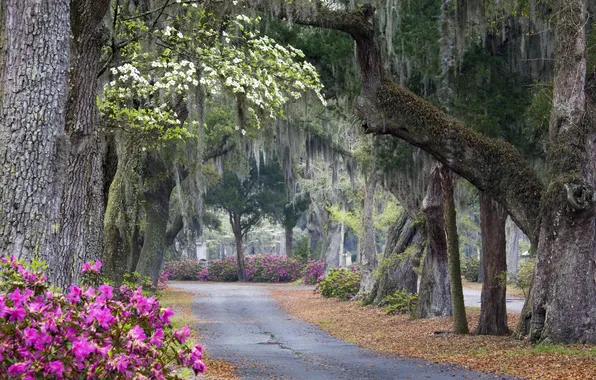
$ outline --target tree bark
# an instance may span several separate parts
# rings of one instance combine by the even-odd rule
[[[453,188],[453,177],[450,171],[443,178],[442,184],[444,197],[444,209],[446,228],[448,253],[449,259],[449,276],[450,276],[452,308],[454,323],[454,330],[456,334],[466,334],[469,332],[463,294],[459,246]]]
[[[596,232],[594,194],[596,183],[596,153],[595,112],[594,73],[586,84],[586,45],[587,5],[585,0],[555,0],[553,4],[553,14],[557,16],[555,34],[556,40],[553,106],[549,129],[549,146],[547,158],[550,174],[548,189],[542,197],[540,208],[542,222],[538,244],[536,273],[532,290],[532,314],[531,339],[571,343],[596,343],[596,302],[596,263],[593,256],[596,251]]]
[[[423,201],[422,211],[425,217],[428,241],[423,266],[416,313],[416,318],[425,318],[441,316],[452,316],[452,309],[449,275],[449,265],[445,227],[444,208],[444,198],[442,186],[442,177],[448,175],[448,170],[443,164],[437,164],[432,171],[426,196]]]
[[[242,282],[246,281],[246,272],[244,259],[243,236],[241,226],[241,222],[240,215],[234,214],[235,215],[230,214],[230,220],[232,224],[232,229],[235,237],[236,251],[237,267],[238,281]]]
[[[3,0],[0,10],[0,255],[12,255],[28,261],[34,259],[45,260],[49,265],[48,276],[54,280],[62,270],[56,246],[58,235],[61,229],[59,216],[63,183],[65,179],[63,163],[67,152],[67,143],[65,132],[70,26],[70,8],[68,0],[45,1],[23,0]]]
[[[507,260],[507,271],[509,275],[515,276],[518,270],[519,252],[519,240],[521,236],[521,231],[509,217],[506,222]]]
[[[508,334],[506,303],[506,276],[507,270],[506,253],[505,225],[507,218],[507,213],[487,192],[480,192],[480,210],[482,241],[484,282],[482,287],[480,319],[475,334],[484,335],[503,335]]]
[[[365,304],[370,304],[381,305],[385,302],[385,298],[396,291],[404,289],[409,293],[417,293],[418,276],[414,269],[419,266],[421,257],[424,250],[425,234],[423,221],[412,218],[409,214],[404,212],[392,227],[389,232],[383,260],[379,267],[379,276],[365,302]]]
[[[370,292],[374,286],[375,280],[374,272],[378,269],[377,251],[375,241],[375,230],[373,216],[375,192],[377,185],[377,179],[374,173],[367,178],[365,185],[365,191],[364,195],[362,229],[359,244],[361,263],[361,272],[360,293]]]
[[[60,218],[60,230],[57,251],[60,270],[49,277],[51,282],[63,288],[78,282],[82,265],[86,261],[98,259],[102,256],[104,203],[103,198],[103,170],[102,165],[104,137],[98,132],[99,118],[96,105],[97,83],[97,74],[100,68],[99,60],[102,46],[101,21],[108,8],[109,0],[80,0],[71,2],[71,22],[70,67],[68,80],[69,94],[66,112],[66,129],[69,153],[66,159],[66,178],[61,199]]]
[[[292,255],[293,241],[293,227],[287,226],[286,224],[285,229],[285,254],[287,257],[291,257]]]
[[[117,133],[115,141],[118,160],[116,172],[109,189],[108,201],[104,217],[104,251],[103,255],[104,273],[116,284],[120,284],[126,271],[135,271],[137,265],[140,252],[139,246],[140,204],[139,200],[142,194],[143,180],[142,173],[145,160],[145,156],[136,142],[128,135],[124,133]],[[138,253],[136,258],[134,252]]]

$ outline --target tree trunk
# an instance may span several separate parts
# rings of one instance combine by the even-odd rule
[[[541,198],[541,224],[538,244],[536,273],[532,290],[532,316],[531,339],[571,343],[596,343],[596,287],[596,263],[593,256],[596,251],[596,232],[594,194],[596,183],[596,147],[595,120],[596,95],[594,91],[594,74],[592,74],[590,83],[586,83],[586,45],[587,5],[585,0],[555,0],[553,4],[553,12],[557,17],[555,33],[556,37],[556,51],[553,104],[549,130],[549,147],[547,161],[550,171],[548,191]]]
[[[476,330],[476,334],[485,335],[504,335],[508,333],[506,305],[506,276],[507,270],[506,253],[505,225],[507,218],[507,213],[487,192],[480,192],[480,210],[482,241],[484,282],[482,288],[480,320]]]
[[[375,240],[375,230],[373,216],[375,192],[377,184],[377,179],[375,174],[371,174],[365,184],[365,190],[363,208],[361,237],[359,241],[359,245],[361,264],[361,271],[360,294],[370,292],[374,286],[375,280],[374,273],[378,267],[377,254]]]
[[[510,218],[508,218],[506,223],[507,255],[507,269],[508,275],[515,276],[518,270],[519,252],[519,241],[522,234],[521,230],[520,230]]]
[[[230,214],[230,220],[232,224],[232,229],[235,237],[236,251],[237,267],[238,281],[242,282],[246,281],[246,272],[244,259],[243,236],[241,228],[241,223],[240,216],[235,214],[234,215]]]
[[[123,133],[118,133],[115,138],[118,161],[116,173],[109,189],[108,201],[104,218],[104,252],[103,256],[104,272],[114,283],[120,284],[126,271],[134,271],[138,262],[138,254],[136,259],[134,253],[140,254],[139,243],[139,200],[142,193],[143,180],[142,174],[145,158],[137,143],[129,136]]]
[[[141,274],[150,277],[154,284],[156,284],[161,270],[167,246],[167,239],[166,235],[170,208],[170,196],[175,185],[175,181],[172,174],[169,170],[168,148],[161,149],[148,152],[143,171],[144,187],[145,230],[142,251],[136,269]]]
[[[287,226],[285,226],[285,254],[288,258],[292,256],[293,236],[293,227]]]
[[[336,268],[340,266],[340,256],[342,249],[343,238],[342,237],[342,228],[341,223],[337,223],[329,222],[329,226],[324,236],[323,247],[324,249],[323,254],[323,258],[325,261],[325,266],[327,269],[332,268]]]
[[[49,264],[48,275],[51,280],[56,279],[64,269],[60,264],[56,243],[62,227],[59,218],[62,188],[65,178],[64,163],[68,148],[65,133],[70,26],[70,8],[68,0],[45,1],[23,0],[4,0],[0,8],[0,255],[12,255],[28,261],[35,259],[45,260]]]
[[[484,283],[485,279],[485,276],[483,268],[484,268],[485,258],[485,254],[484,250],[480,250],[479,255],[479,259],[478,278],[478,283]]]
[[[427,232],[427,241],[426,254],[423,265],[416,315],[417,318],[425,318],[441,316],[450,316],[452,312],[449,275],[449,265],[445,227],[444,206],[444,199],[442,185],[442,176],[448,175],[448,170],[443,164],[439,164],[431,171],[431,177],[426,196],[423,202],[422,211],[424,212]]]
[[[425,243],[425,234],[423,221],[413,219],[410,215],[404,212],[392,227],[389,232],[383,260],[379,266],[379,276],[365,302],[367,304],[382,305],[385,301],[386,296],[393,294],[397,290],[405,289],[409,293],[417,293],[418,276],[414,268],[419,266]]]
[[[458,334],[466,334],[469,332],[468,327],[463,294],[460,260],[459,243],[456,220],[456,214],[453,189],[453,177],[450,171],[443,178],[444,209],[445,217],[449,263],[449,271],[451,290],[452,309],[454,322],[454,331]]]
[[[49,278],[51,282],[63,288],[78,282],[82,265],[86,261],[98,259],[102,256],[103,236],[103,169],[102,165],[104,137],[98,133],[99,118],[96,104],[97,84],[97,77],[100,67],[100,57],[102,45],[101,21],[108,8],[109,0],[84,0],[71,2],[71,22],[70,67],[68,80],[69,94],[66,112],[66,129],[69,153],[66,159],[66,180],[63,187],[60,221],[60,231],[56,253],[60,259],[59,266],[63,269]]]

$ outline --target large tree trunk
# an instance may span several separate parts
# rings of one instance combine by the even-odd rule
[[[117,284],[121,283],[125,272],[135,270],[139,259],[134,257],[134,252],[140,254],[139,243],[139,200],[142,193],[143,180],[142,173],[145,160],[144,155],[135,140],[123,133],[118,133],[116,139],[116,147],[118,158],[116,173],[109,189],[108,201],[104,218],[104,250],[103,259],[106,276]]]
[[[531,339],[536,340],[558,341],[569,343],[596,343],[596,280],[596,263],[594,257],[596,250],[596,231],[594,197],[594,189],[596,185],[596,156],[595,109],[596,99],[593,82],[586,85],[586,50],[587,0],[555,0],[553,4],[553,13],[557,16],[556,29],[556,52],[553,105],[549,131],[549,148],[547,161],[550,169],[550,180],[548,188],[541,201],[541,223],[537,255],[537,268],[532,293],[532,318]]]
[[[431,171],[431,177],[422,209],[425,217],[428,243],[426,249],[426,254],[423,264],[416,315],[417,318],[426,318],[440,316],[450,316],[452,312],[449,275],[449,265],[445,227],[444,208],[444,198],[442,186],[442,176],[448,175],[448,170],[443,164],[439,164]]]
[[[100,68],[99,60],[102,46],[101,21],[108,8],[109,0],[83,0],[71,2],[71,27],[72,35],[70,48],[69,93],[66,118],[66,131],[68,135],[69,149],[66,165],[66,180],[63,190],[60,220],[60,231],[57,250],[61,270],[50,277],[50,281],[63,288],[79,281],[80,269],[85,261],[98,259],[102,256],[103,236],[103,152],[103,137],[98,132],[99,117],[96,105],[97,83],[97,74]]]
[[[454,331],[458,334],[465,334],[469,332],[468,327],[463,294],[460,259],[459,244],[456,219],[456,214],[453,189],[453,178],[450,171],[446,175],[442,176],[443,182],[442,184],[444,197],[444,208],[446,228],[448,253],[449,259],[449,272],[451,288],[452,309],[454,322]]]
[[[506,306],[506,273],[507,273],[505,227],[507,212],[486,192],[480,192],[480,210],[482,241],[484,283],[482,288],[480,320],[476,330],[476,334],[487,335],[504,335],[508,333]]]
[[[4,0],[0,6],[0,255],[13,255],[26,260],[38,259],[45,260],[49,265],[48,275],[51,280],[58,278],[63,270],[56,245],[61,228],[59,216],[63,183],[65,178],[63,165],[68,149],[65,133],[70,26],[70,8],[68,0],[45,1],[23,0]]]
[[[389,232],[383,260],[379,267],[379,276],[365,302],[367,304],[371,304],[382,305],[385,301],[386,296],[393,294],[397,290],[405,290],[409,293],[417,293],[417,287],[418,277],[414,269],[419,266],[421,257],[424,250],[425,240],[424,221],[413,219],[410,215],[404,212],[392,227]]]
[[[377,185],[376,175],[372,173],[366,182],[363,207],[363,215],[361,237],[359,243],[361,266],[361,272],[360,293],[370,292],[374,286],[375,280],[374,273],[378,267],[377,253],[375,241],[375,230],[373,216],[375,192]]]
[[[156,284],[162,267],[166,249],[167,249],[167,241],[166,234],[168,222],[170,205],[170,195],[175,185],[175,181],[169,168],[168,152],[164,149],[163,151],[153,151],[147,154],[143,176],[145,184],[144,196],[145,224],[145,231],[142,251],[136,269],[136,271],[143,275],[148,276]]]
[[[236,251],[237,267],[238,281],[242,282],[246,281],[246,272],[244,258],[243,236],[242,232],[240,215],[234,214],[235,215],[230,214],[230,221],[232,225],[232,229],[235,237]]]

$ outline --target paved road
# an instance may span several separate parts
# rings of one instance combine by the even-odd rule
[[[381,355],[334,338],[316,326],[302,321],[282,311],[268,293],[271,286],[246,284],[174,283],[174,287],[200,293],[200,297],[196,298],[193,308],[201,320],[198,326],[203,337],[201,342],[212,357],[224,359],[239,367],[239,376],[245,379],[429,379],[496,379],[501,377],[458,369],[452,366],[438,365],[420,360]]]
[[[465,288],[463,289],[465,305],[467,306],[480,307],[481,305],[481,290]],[[524,303],[524,298],[514,297],[506,297],[506,304],[507,312],[514,313],[521,313],[523,309]]]

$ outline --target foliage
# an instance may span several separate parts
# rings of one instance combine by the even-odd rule
[[[64,294],[51,289],[43,272],[44,266],[37,263],[28,266],[12,258],[1,258],[0,263],[0,372],[11,378],[104,378],[134,378],[177,379],[172,370],[174,366],[191,366],[196,373],[204,372],[205,367],[202,361],[202,347],[198,345],[192,347],[185,345],[190,333],[188,326],[178,331],[173,329],[169,321],[173,314],[171,308],[163,309],[156,298],[143,296],[141,287],[135,290],[124,285],[116,291],[109,285],[91,286],[101,282],[99,261],[85,264],[82,268],[84,287],[72,286]]]
[[[324,297],[335,297],[341,300],[348,300],[358,293],[360,285],[360,272],[354,268],[350,269],[342,268],[332,268],[327,274],[319,283],[315,291],[318,291]]]
[[[320,260],[316,260],[308,259],[308,261],[304,268],[302,272],[302,278],[305,285],[314,285],[318,283],[323,277],[324,269],[325,265],[324,261]]]
[[[199,274],[204,268],[205,270],[205,265],[192,258],[176,261],[170,261],[165,264],[165,271],[169,272],[168,278],[169,280],[184,281],[194,281],[198,280]]]
[[[306,235],[296,239],[294,246],[292,250],[291,256],[304,263],[308,262],[308,259],[312,257],[312,253],[309,247],[308,241],[308,237]]]
[[[479,276],[480,265],[480,261],[474,256],[467,258],[462,260],[462,274],[465,279],[471,282],[478,282]]]
[[[245,257],[246,275],[246,280],[254,282],[270,282],[274,283],[281,282],[291,282],[299,279],[302,275],[302,265],[298,260],[280,255],[260,254],[262,255],[250,255]]]
[[[414,313],[417,303],[418,297],[418,293],[409,293],[404,289],[396,290],[393,294],[387,295],[384,301],[387,314],[408,314],[412,315]]]
[[[142,287],[142,291],[144,295],[154,295],[158,297],[163,293],[167,286],[167,281],[169,277],[169,272],[165,269],[158,278],[158,282],[156,286],[153,283],[150,277],[141,274],[137,272],[128,272],[124,274],[122,284],[128,287],[133,288]],[[107,279],[102,280],[107,283]]]
[[[201,272],[201,276],[204,278],[206,273],[206,276],[209,281],[228,282],[238,281],[238,275],[236,261],[235,257],[226,257],[226,258],[217,260],[209,261],[208,266],[207,273]]]
[[[513,284],[515,285],[523,291],[525,298],[529,297],[529,293],[531,288],[534,276],[536,265],[535,260],[531,259],[520,263],[517,274],[513,278]]]

